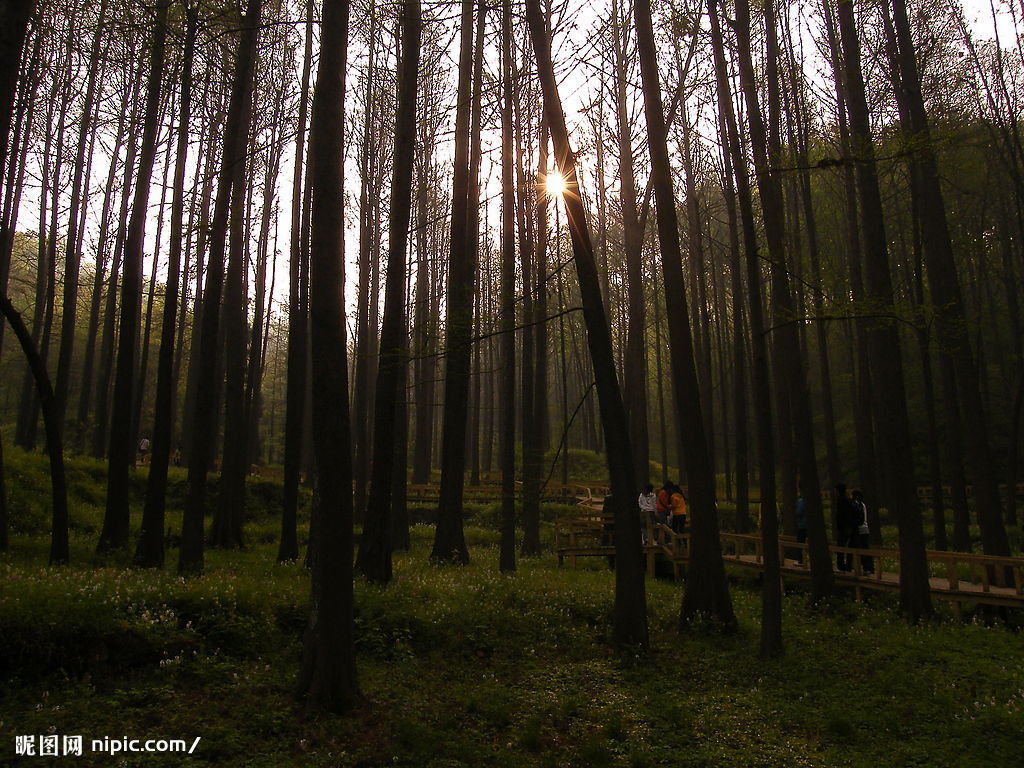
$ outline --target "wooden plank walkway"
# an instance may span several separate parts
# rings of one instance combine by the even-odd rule
[[[963,601],[1024,609],[1024,558],[998,557],[959,552],[930,550],[926,552],[929,565],[931,592],[935,597],[952,601],[958,610]],[[578,557],[610,556],[614,554],[612,515],[603,513],[603,500],[595,498],[581,498],[573,515],[560,517],[555,523],[556,547],[560,565],[568,558],[574,568]],[[895,591],[899,589],[899,550],[883,548],[866,549],[830,546],[830,555],[834,567],[836,554],[843,553],[852,558],[852,571],[835,571],[836,583],[854,588],[858,601],[862,598],[864,590]],[[667,560],[678,579],[689,559],[689,533],[678,534],[666,525],[642,521],[644,529],[643,549],[649,574],[653,577],[658,559]],[[723,559],[728,564],[756,570],[763,568],[763,551],[759,535],[723,533],[721,537]],[[780,562],[783,575],[798,578],[810,578],[808,546],[790,537],[779,537]]]

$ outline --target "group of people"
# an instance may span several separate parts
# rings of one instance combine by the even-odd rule
[[[840,483],[835,486],[836,504],[835,529],[837,547],[870,549],[870,531],[868,520],[867,508],[862,491],[855,489],[848,496],[846,484]],[[802,543],[807,541],[807,526],[806,505],[802,493],[796,500],[797,541]],[[855,554],[846,552],[836,552],[837,570],[841,572],[853,571]],[[872,556],[861,554],[863,572],[869,574],[874,572]],[[797,562],[803,563],[803,549],[797,552]]]
[[[639,512],[653,524],[659,523],[670,526],[677,533],[685,532],[687,513],[687,500],[685,494],[679,486],[669,480],[664,485],[656,494],[653,484],[647,484],[638,497]]]

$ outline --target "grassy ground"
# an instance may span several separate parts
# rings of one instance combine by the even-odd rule
[[[182,756],[102,756],[88,751],[93,737],[202,739],[190,761],[219,765],[594,766],[1019,766],[1024,725],[1024,652],[1019,634],[977,618],[960,624],[945,614],[928,626],[908,627],[885,596],[861,606],[841,597],[826,611],[811,611],[795,586],[785,600],[786,657],[769,663],[758,659],[759,596],[753,583],[739,573],[733,591],[741,630],[725,638],[709,627],[677,631],[680,587],[668,581],[647,581],[653,651],[646,658],[616,658],[608,648],[614,576],[594,560],[575,571],[558,568],[553,555],[523,562],[514,577],[497,574],[497,537],[484,510],[467,529],[473,563],[464,569],[427,564],[432,527],[415,526],[412,553],[397,555],[394,582],[384,590],[357,581],[358,666],[364,702],[349,716],[306,716],[291,698],[308,606],[308,577],[301,565],[276,566],[272,488],[256,488],[271,500],[255,504],[247,552],[210,552],[206,576],[186,582],[167,573],[132,571],[115,562],[95,568],[89,554],[101,510],[76,490],[74,563],[66,569],[45,569],[46,537],[33,526],[22,526],[12,539],[12,551],[0,557],[0,766],[14,760],[15,734],[85,735],[86,750],[77,765],[180,765]],[[16,490],[31,486],[31,461],[27,460]],[[21,498],[22,513],[39,502]],[[91,482],[86,466],[77,482]]]

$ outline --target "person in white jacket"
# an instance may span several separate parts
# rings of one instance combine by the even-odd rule
[[[647,535],[648,523],[652,526],[657,523],[656,513],[657,501],[653,485],[647,484],[638,497],[638,507],[645,522],[643,529],[643,536],[644,544],[647,543]]]

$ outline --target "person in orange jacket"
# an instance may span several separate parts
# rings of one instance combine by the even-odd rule
[[[669,525],[671,524],[671,495],[674,485],[671,481],[666,481],[663,487],[657,494],[656,507],[656,518],[657,522]]]
[[[670,504],[672,515],[672,529],[677,533],[683,533],[686,525],[687,509],[686,499],[681,489],[676,485],[672,491],[670,498]]]

